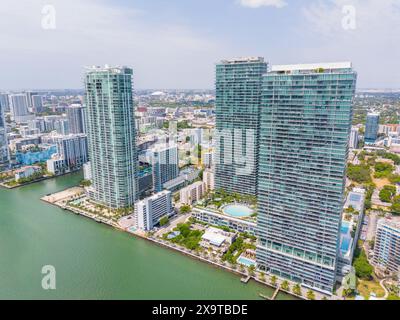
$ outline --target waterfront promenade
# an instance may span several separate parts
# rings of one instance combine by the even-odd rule
[[[289,294],[299,299],[308,300],[307,295],[310,289],[301,287],[301,295],[295,294],[292,289],[296,284],[289,281],[277,278],[271,275],[255,271],[251,273],[243,267],[242,271],[237,265],[233,265],[223,261],[217,257],[211,257],[207,254],[202,254],[196,251],[188,249],[170,242],[161,238],[159,231],[152,235],[137,231],[130,231],[126,228],[122,228],[117,222],[112,219],[106,218],[99,215],[88,212],[80,208],[70,206],[68,203],[71,200],[77,199],[83,195],[84,189],[80,187],[73,187],[57,193],[46,195],[40,199],[46,202],[55,205],[63,209],[91,219],[99,223],[103,223],[119,230],[141,238],[163,247],[173,250],[190,257],[209,264],[215,267],[223,269],[245,278],[249,277],[256,282],[269,287],[277,289],[269,299],[275,299],[277,294],[281,292]],[[320,292],[313,291],[316,300],[329,299],[337,300],[342,298],[334,296],[329,297],[319,293]],[[172,226],[185,221],[190,217],[190,214],[183,216],[177,218],[175,222],[172,222]],[[164,227],[171,230],[171,225],[168,225]],[[288,285],[287,289],[283,286],[284,282]]]

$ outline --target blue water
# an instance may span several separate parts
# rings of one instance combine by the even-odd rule
[[[343,237],[342,240],[341,246],[340,249],[343,255],[344,255],[348,252],[350,245],[350,243],[351,239],[347,237]]]
[[[345,235],[348,234],[349,230],[349,223],[345,222],[342,222],[341,230],[341,234]]]
[[[251,216],[254,212],[253,210],[248,207],[244,205],[227,205],[223,210],[224,213],[234,217],[246,217]]]
[[[252,266],[253,264],[255,267],[256,263],[255,261],[254,261],[241,256],[237,259],[237,262],[248,267]]]

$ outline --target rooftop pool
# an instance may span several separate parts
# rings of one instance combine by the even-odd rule
[[[247,206],[242,204],[231,204],[233,205],[228,205],[223,208],[223,212],[228,215],[239,218],[247,217],[251,216],[254,212],[254,210],[253,210]]]

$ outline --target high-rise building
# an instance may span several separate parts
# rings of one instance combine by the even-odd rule
[[[366,121],[365,137],[364,139],[366,143],[375,143],[377,139],[378,135],[380,117],[381,116],[377,113],[368,113]]]
[[[375,243],[374,247],[374,251],[373,264],[379,268],[383,271],[388,271],[397,274],[400,270],[400,217],[394,217],[390,218],[383,218],[379,220],[377,226]]]
[[[352,128],[351,131],[349,144],[349,148],[352,149],[356,149],[358,148],[359,138],[359,132],[358,128]]]
[[[216,65],[216,127],[215,178],[216,188],[222,188],[229,192],[237,192],[243,194],[256,195],[258,164],[258,146],[262,76],[267,70],[267,64],[262,57],[225,60]]]
[[[62,136],[54,138],[57,148],[57,154],[54,154],[51,159],[47,161],[47,166],[48,170],[54,174],[58,174],[67,172],[72,170],[76,170],[82,168],[84,164],[88,162],[88,158],[87,139],[86,135],[82,134],[74,135]]]
[[[179,173],[179,163],[178,150],[177,145],[173,144],[165,144],[156,145],[152,150],[152,159],[153,181],[154,192],[159,192],[163,190],[163,184],[174,179],[178,177]]]
[[[132,69],[125,67],[113,67],[105,66],[104,68],[98,67],[88,68],[85,78],[87,118],[87,129],[89,156],[91,165],[92,177],[92,185],[88,195],[95,201],[112,208],[121,208],[132,207],[137,197],[137,156],[135,138],[136,134],[135,130],[132,79],[133,73]]]
[[[300,283],[304,286],[332,294],[335,282],[339,236],[344,195],[346,163],[348,155],[348,145],[352,120],[352,107],[356,82],[356,73],[352,70],[351,63],[333,63],[327,64],[273,66],[272,71],[263,76],[263,92],[261,117],[259,173],[258,184],[258,228],[257,261],[259,268]]]
[[[65,118],[62,118],[55,121],[54,122],[54,130],[58,131],[56,132],[62,135],[69,135],[70,133],[69,121]]]
[[[32,108],[33,112],[38,113],[43,112],[43,97],[40,95],[33,95],[31,96],[32,104]]]
[[[10,95],[11,109],[11,113],[13,120],[17,123],[24,123],[35,118],[29,113],[28,108],[28,106],[26,96],[25,94],[12,94],[14,95]]]
[[[2,93],[0,93],[0,105],[4,108],[4,112],[6,112],[10,111],[9,99],[8,94]]]
[[[136,203],[134,213],[135,224],[137,228],[142,230],[149,231],[153,229],[155,225],[157,225],[164,216],[170,216],[174,214],[174,210],[172,204],[172,197],[170,191],[164,190],[164,191],[157,193],[150,197],[144,199]]]
[[[26,93],[25,91],[26,100],[28,108],[29,109],[32,111],[33,107],[33,96],[35,96],[39,93],[31,91],[27,91]]]
[[[8,163],[9,161],[9,153],[7,137],[7,129],[5,119],[5,108],[1,102],[0,103],[0,170],[5,167]]]
[[[67,117],[69,121],[69,125],[70,133],[75,134],[84,133],[84,115],[83,108],[81,105],[77,104],[72,104],[74,105],[69,106],[66,110]]]

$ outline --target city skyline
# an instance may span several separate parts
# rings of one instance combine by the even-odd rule
[[[50,82],[54,89],[69,88],[83,88],[79,75],[85,65],[127,65],[135,67],[138,80],[136,89],[151,88],[201,88],[208,89],[214,86],[213,65],[223,58],[249,56],[264,56],[271,65],[301,63],[339,61],[352,61],[359,74],[359,88],[399,88],[400,74],[384,72],[399,66],[395,28],[400,20],[399,1],[355,1],[332,0],[323,4],[317,0],[304,3],[292,1],[235,0],[191,2],[183,4],[177,1],[161,2],[129,1],[86,1],[82,3],[74,0],[67,3],[55,0],[52,4],[55,15],[55,29],[44,29],[42,25],[44,17],[51,13],[44,2],[33,3],[25,1],[9,2],[0,9],[0,14],[4,15],[2,23],[7,25],[7,34],[1,35],[2,42],[8,43],[7,49],[0,53],[0,58],[4,61],[3,76],[0,87],[3,91],[23,88],[48,89]],[[25,77],[21,80],[12,75],[16,65],[24,69]],[[287,50],[288,42],[296,46],[297,51]],[[354,23],[344,19],[355,13]],[[382,61],[376,62],[378,56],[386,56]],[[105,37],[109,42],[109,46],[103,46]],[[392,50],[385,50],[389,44]]]

